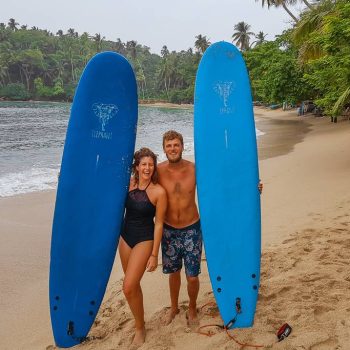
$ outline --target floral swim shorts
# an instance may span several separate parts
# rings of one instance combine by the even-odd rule
[[[186,275],[192,277],[198,276],[200,272],[200,268],[202,249],[202,235],[200,225],[200,221],[199,221],[185,228],[175,228],[165,224],[162,239],[162,251],[163,273],[167,274],[179,271],[182,267],[182,259],[184,262]]]

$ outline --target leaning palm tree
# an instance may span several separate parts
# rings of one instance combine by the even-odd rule
[[[319,5],[312,8],[312,10],[303,13],[300,20],[297,24],[293,32],[292,37],[293,40],[296,45],[300,46],[299,53],[299,59],[302,63],[312,59],[320,58],[323,54],[320,44],[309,39],[313,32],[318,31],[322,31],[324,26],[326,26],[324,19],[325,17],[334,11],[334,3],[331,1],[324,1]]]
[[[269,9],[270,6],[274,6],[277,7],[282,6],[286,12],[290,15],[295,22],[298,22],[298,20],[296,16],[291,12],[287,6],[287,4],[293,5],[294,4],[298,1],[296,0],[256,0],[254,1],[259,2],[261,1],[262,5],[263,8],[265,5],[266,4]]]
[[[236,45],[237,46],[239,47],[241,51],[245,51],[249,49],[250,47],[250,36],[254,35],[254,33],[250,31],[251,26],[243,21],[238,23],[234,26],[234,28],[235,32],[233,33],[232,38]]]
[[[313,8],[311,4],[306,0],[302,0],[303,3],[310,9],[312,9]]]
[[[332,111],[332,115],[336,116],[341,114],[341,112],[346,104],[350,103],[350,87],[348,87],[338,99],[334,106]]]

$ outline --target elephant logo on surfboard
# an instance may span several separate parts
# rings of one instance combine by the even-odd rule
[[[111,104],[95,103],[91,106],[95,114],[98,118],[101,125],[101,129],[104,133],[105,132],[105,128],[109,121],[111,119],[117,114],[119,110],[116,104]]]
[[[220,113],[225,114],[231,113],[235,110],[227,104],[230,96],[234,90],[236,84],[232,81],[220,81],[214,85],[214,91],[218,94],[222,101],[224,106],[220,109]]]

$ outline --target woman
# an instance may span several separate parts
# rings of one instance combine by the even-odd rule
[[[126,210],[123,228],[119,244],[119,251],[122,265],[125,275],[123,286],[123,291],[135,319],[135,335],[132,344],[137,347],[142,345],[145,341],[146,332],[144,319],[143,296],[140,284],[140,281],[145,271],[153,272],[157,267],[158,263],[158,253],[163,231],[163,224],[167,202],[166,192],[157,182],[157,159],[155,154],[147,148],[142,148],[134,154],[134,162],[132,166],[132,173],[126,205]]]

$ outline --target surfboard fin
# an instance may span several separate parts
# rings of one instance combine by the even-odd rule
[[[237,314],[240,314],[242,312],[241,303],[241,298],[237,297],[239,298],[236,298],[236,310]]]
[[[236,313],[235,317],[231,320],[225,325],[224,324],[224,329],[229,329],[234,326],[235,323],[237,319],[238,314],[241,314],[242,312],[241,302],[241,298],[237,297],[236,300],[236,306],[235,304],[236,309]]]
[[[71,336],[74,334],[74,323],[73,321],[69,321],[67,329],[67,333],[70,337]]]

